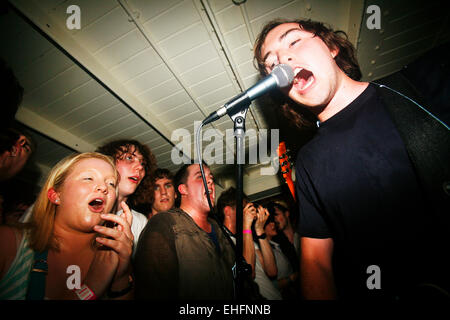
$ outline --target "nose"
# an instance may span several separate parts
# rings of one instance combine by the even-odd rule
[[[160,191],[161,195],[166,195],[167,193],[167,191],[164,185],[161,189],[160,187]]]
[[[108,188],[105,183],[100,183],[96,186],[96,190],[102,192],[102,193],[106,193],[108,192]]]
[[[278,57],[280,64],[289,64],[293,59],[292,53],[290,51],[286,50],[280,50],[278,54]]]
[[[207,182],[208,188],[212,187],[213,183],[214,185],[214,180],[213,179],[209,177],[208,179],[207,177]]]
[[[143,164],[142,166],[141,160],[140,162],[137,158],[134,163],[134,167],[136,171],[140,171],[144,169]]]

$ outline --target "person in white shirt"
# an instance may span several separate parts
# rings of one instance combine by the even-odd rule
[[[135,140],[117,140],[108,143],[100,147],[97,151],[110,156],[114,158],[117,169],[120,175],[116,205],[116,211],[119,216],[122,212],[119,205],[123,200],[132,207],[137,206],[138,204],[152,201],[153,195],[154,172],[156,168],[156,161],[154,155],[148,147]],[[147,219],[145,215],[134,210],[131,210],[133,217],[131,228],[134,238],[133,254],[134,254],[141,232],[147,223]]]

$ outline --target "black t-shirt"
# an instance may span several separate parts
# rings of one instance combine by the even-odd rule
[[[296,184],[300,212],[299,231],[302,237],[321,238],[334,238],[334,251],[333,258],[335,279],[339,296],[350,297],[378,296],[391,298],[398,293],[397,287],[405,288],[422,278],[423,265],[423,255],[429,241],[433,242],[429,232],[435,227],[427,212],[425,201],[406,150],[398,132],[377,93],[374,85],[370,84],[367,89],[345,108],[319,126],[316,136],[299,151],[296,162]],[[374,272],[368,267],[375,264],[380,270],[381,289],[369,289],[366,282]]]

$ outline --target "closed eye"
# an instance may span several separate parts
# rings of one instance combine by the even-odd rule
[[[298,39],[296,40],[292,42],[291,42],[289,46],[292,47],[293,46],[301,40],[302,39]]]
[[[276,64],[274,60],[273,62],[266,62],[265,67],[267,72],[270,73],[277,64],[277,62]]]

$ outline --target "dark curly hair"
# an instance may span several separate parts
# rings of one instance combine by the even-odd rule
[[[112,141],[98,148],[96,151],[113,157],[116,161],[126,154],[138,151],[143,157],[144,163],[145,175],[135,192],[129,197],[127,202],[131,207],[135,208],[143,204],[152,203],[154,196],[154,176],[157,165],[156,158],[148,147],[135,140],[115,140],[117,141]]]
[[[262,47],[267,36],[270,31],[281,24],[290,23],[297,23],[302,30],[312,33],[320,38],[327,46],[330,50],[334,50],[338,49],[338,53],[335,58],[336,63],[343,72],[353,80],[361,80],[362,74],[356,58],[356,50],[348,38],[345,32],[339,30],[335,31],[328,25],[323,23],[309,20],[295,19],[277,19],[269,22],[265,25],[255,41],[254,50],[254,61],[258,70],[262,76],[267,75],[261,51]],[[298,128],[311,127],[313,115],[303,108],[300,108],[289,98],[276,91],[272,96],[275,101],[282,105],[282,113],[295,124]]]

